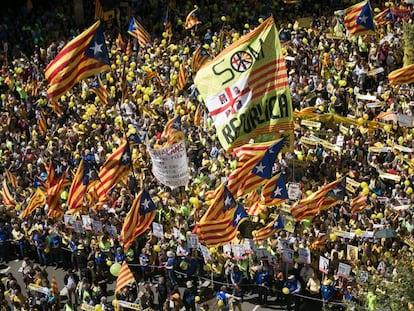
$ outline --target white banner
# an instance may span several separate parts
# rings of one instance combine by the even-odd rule
[[[161,183],[167,186],[172,187],[176,187],[183,186],[187,185],[189,181],[187,156],[184,141],[181,141],[171,146],[158,150],[150,148],[147,144],[147,149],[151,157],[152,163],[152,171],[157,180]]]

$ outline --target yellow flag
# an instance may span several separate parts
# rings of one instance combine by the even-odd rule
[[[259,136],[265,135],[267,140],[275,139],[268,134],[293,130],[293,112],[285,62],[282,52],[277,30],[272,16],[251,32],[242,37],[220,53],[217,57],[206,65],[199,69],[195,78],[195,84],[205,102],[216,128],[220,142],[223,148],[228,151],[249,142],[251,138],[262,140]]]

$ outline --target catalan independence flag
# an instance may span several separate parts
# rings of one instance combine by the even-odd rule
[[[361,35],[373,33],[375,30],[373,15],[372,10],[370,4],[368,0],[366,0],[349,7],[344,10],[344,24],[351,36]]]
[[[43,111],[42,111],[38,120],[38,128],[41,135],[45,135],[45,134],[47,130],[47,124],[45,115]]]
[[[235,237],[237,233],[239,225],[244,221],[248,219],[248,216],[243,206],[238,202],[237,207],[232,208],[228,210],[224,209],[217,220],[208,220],[200,221],[198,228],[197,234],[201,242],[210,247],[214,247],[223,245],[228,243],[232,241]]]
[[[127,175],[130,170],[131,166],[131,154],[128,141],[125,137],[120,144],[107,159],[99,171],[98,178],[100,182],[96,187],[96,192],[101,203],[107,201],[107,194],[112,187],[118,183],[121,179]]]
[[[325,200],[327,194],[332,190],[338,186],[342,181],[342,179],[338,179],[324,186],[319,189],[307,197],[296,202],[292,206],[290,211],[292,215],[296,221],[306,219],[313,218],[320,210],[320,205],[322,200]]]
[[[7,184],[6,179],[3,179],[2,186],[2,191],[1,189],[2,195],[2,200],[3,204],[7,207],[12,207],[14,208],[17,204],[17,203],[15,199],[11,193],[9,189]]]
[[[123,288],[133,282],[135,282],[135,280],[134,276],[129,267],[126,261],[123,261],[121,268],[121,269],[117,278],[115,292],[116,294],[120,292],[122,289]]]
[[[390,84],[393,85],[410,84],[414,82],[414,64],[410,64],[412,65],[405,66],[399,69],[395,70],[390,73],[389,72],[388,79]]]
[[[183,62],[182,64],[181,62],[180,67],[178,79],[177,86],[178,91],[179,90],[183,90],[187,82],[188,77],[188,73]]]
[[[133,17],[131,19],[127,30],[129,34],[137,39],[140,46],[144,47],[150,42],[151,38],[150,34],[146,31],[142,25]]]
[[[282,216],[278,215],[274,220],[269,223],[269,224],[253,233],[253,239],[256,241],[261,241],[273,236],[277,232],[284,228],[284,226]]]
[[[20,215],[19,217],[22,219],[30,215],[35,209],[44,205],[45,205],[46,201],[46,196],[42,189],[40,188],[36,188],[36,190],[32,195],[27,206]]]
[[[67,44],[46,68],[45,72],[45,76],[50,86],[47,92],[50,100],[55,102],[78,82],[88,77],[110,69],[108,51],[105,42],[103,31],[98,21]]]
[[[192,71],[196,72],[206,63],[210,60],[210,56],[208,52],[204,47],[200,46],[194,51],[194,52],[191,59],[191,67]]]
[[[197,5],[194,10],[193,10],[187,15],[184,27],[186,28],[184,29],[190,29],[201,23],[196,16],[195,13],[198,9]]]
[[[16,176],[8,169],[6,169],[5,172],[8,183],[14,188],[17,188],[18,186],[18,180]]]
[[[104,17],[104,11],[102,6],[100,0],[95,0],[95,12],[94,16],[95,20],[99,19],[103,19]]]
[[[105,106],[109,105],[108,104],[108,92],[104,85],[103,85],[102,81],[98,75],[94,80],[92,84],[89,86],[91,91],[97,95],[101,103]]]
[[[161,137],[165,137],[169,146],[181,141],[184,139],[184,133],[182,130],[182,125],[181,118],[182,117],[178,116],[177,117],[170,119],[167,123],[162,134],[161,133]]]
[[[135,198],[131,208],[126,216],[124,220],[123,226],[120,235],[120,240],[124,247],[124,250],[127,251],[135,239],[149,228],[156,214],[156,206],[152,200],[149,194],[146,190],[142,190]]]
[[[274,140],[279,134],[293,131],[293,113],[290,89],[289,87],[286,66],[274,20],[270,17],[255,29],[242,37],[224,50],[212,60],[199,69],[194,80],[196,86],[209,111],[210,116],[213,120],[221,146],[227,151],[231,151],[236,148],[248,143],[253,137],[258,141],[267,141]]]
[[[88,189],[92,182],[98,179],[94,166],[89,160],[81,159],[81,160],[72,181],[68,196],[67,203],[69,209],[68,212],[71,213],[75,212],[82,208],[84,198]]]

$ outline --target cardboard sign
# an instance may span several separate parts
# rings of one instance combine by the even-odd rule
[[[337,275],[341,277],[348,278],[350,275],[351,270],[351,266],[347,264],[343,263],[339,263]]]
[[[300,187],[300,183],[293,182],[289,182],[288,187],[288,196],[290,200],[295,201],[296,201],[300,199],[302,195],[302,192]]]
[[[187,234],[187,246],[190,248],[197,249],[199,244],[199,240],[197,234]]]
[[[102,222],[98,220],[93,220],[92,225],[92,229],[96,235],[97,233],[98,235],[103,233],[103,229]]]
[[[319,271],[325,274],[328,274],[329,270],[329,259],[322,256],[320,256],[319,261]]]
[[[306,264],[310,264],[311,262],[311,254],[309,248],[299,248],[298,251],[299,259],[299,263]]]
[[[293,264],[294,260],[294,251],[289,249],[284,249],[282,254],[282,258],[283,262],[291,264]]]
[[[163,228],[162,224],[161,224],[154,222],[152,223],[153,235],[159,238],[163,238],[164,235]]]

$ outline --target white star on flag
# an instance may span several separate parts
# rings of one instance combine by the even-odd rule
[[[59,175],[63,172],[63,170],[62,166],[58,165],[57,164],[55,171],[56,174]]]
[[[257,171],[257,173],[263,173],[265,168],[267,167],[261,163],[263,162],[260,162],[258,166],[255,167]]]
[[[278,187],[274,190],[274,196],[277,197],[282,195],[282,188]]]
[[[90,171],[85,175],[87,175],[89,180],[93,178],[93,171],[92,170],[88,170]]]
[[[145,210],[149,209],[149,207],[150,201],[146,199],[145,198],[143,202],[142,203],[142,204]]]
[[[234,220],[236,224],[238,224],[242,217],[241,218],[241,213],[238,213],[236,216],[235,220]]]
[[[368,16],[364,15],[360,17],[360,22],[364,24],[367,22]]]
[[[224,201],[224,205],[226,206],[230,206],[232,202],[232,200],[230,196],[227,196]]]
[[[129,159],[129,155],[126,153],[124,153],[122,157],[122,161],[125,162],[127,162]]]
[[[334,193],[336,195],[341,192],[341,189],[337,188],[336,188],[332,190]]]
[[[98,44],[95,40],[94,45],[94,46],[89,48],[92,50],[93,50],[95,56],[96,55],[99,53],[100,53],[104,52],[102,50],[102,45],[104,44]]]

